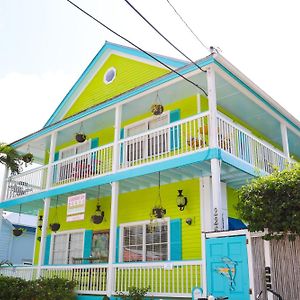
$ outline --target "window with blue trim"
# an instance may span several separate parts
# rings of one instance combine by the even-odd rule
[[[124,224],[120,225],[120,241],[121,245],[120,250],[120,255],[121,261],[126,262],[149,261],[162,261],[169,260],[169,220],[160,220],[153,222],[147,221]]]

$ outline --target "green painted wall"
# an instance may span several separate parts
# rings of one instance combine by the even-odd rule
[[[79,112],[116,96],[165,74],[169,72],[168,70],[157,67],[131,59],[112,54],[105,62],[101,68],[68,111],[64,117],[66,118]],[[104,84],[103,78],[106,71],[112,67],[116,68],[116,78],[111,84]]]
[[[173,219],[182,218],[182,259],[201,259],[200,216],[200,190],[199,179],[193,179],[160,186],[163,205],[167,210],[166,217]],[[158,189],[157,187],[121,194],[119,198],[118,224],[138,221],[149,220],[151,210],[157,201]],[[99,225],[93,224],[90,220],[91,215],[94,214],[96,206],[96,199],[88,199],[86,203],[85,220],[73,222],[66,222],[66,206],[62,206],[58,208],[58,218],[61,225],[60,232],[64,231],[85,228],[83,229],[102,230],[109,229],[110,219],[110,197],[101,198],[101,207],[105,212],[104,221]],[[183,193],[188,199],[188,203],[184,211],[179,211],[176,204],[177,190],[183,188]],[[55,208],[51,208],[49,216],[49,223],[53,222],[55,218]],[[39,242],[37,242],[35,254],[35,264],[38,262]],[[192,218],[193,222],[192,225],[186,225],[185,218]],[[51,234],[50,229],[47,234]],[[40,235],[40,231],[37,233]]]
[[[237,190],[234,189],[227,186],[227,198],[228,212],[228,216],[230,217],[239,219],[239,216],[237,211],[235,207],[236,207],[238,201],[238,197]]]

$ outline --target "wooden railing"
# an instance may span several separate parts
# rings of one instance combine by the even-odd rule
[[[190,297],[192,288],[196,286],[203,286],[203,278],[202,261],[177,261],[175,262],[123,263],[119,264],[114,264],[113,289],[112,294],[127,293],[129,288],[134,286],[140,288],[149,287],[148,295],[159,297],[167,296],[182,297]],[[76,292],[80,294],[107,294],[108,268],[108,264],[85,264],[83,265],[67,265],[57,266],[53,265],[40,267],[40,270],[36,266],[0,267],[0,275],[12,277],[18,277],[27,280],[35,280],[40,272],[40,276],[46,278],[52,278],[57,277],[76,281]]]
[[[122,139],[118,142],[119,152],[119,158],[118,169],[122,170],[176,157],[203,150],[209,148],[209,114],[206,112],[133,136]],[[271,145],[259,139],[242,127],[222,116],[218,114],[217,121],[217,126],[218,144],[219,148],[240,159],[257,169],[258,173],[262,171],[266,173],[270,173],[275,169],[283,170],[287,164],[287,159],[284,154]],[[67,184],[97,176],[101,176],[112,172],[113,156],[113,150],[114,144],[111,143],[68,158],[57,161],[50,165],[51,179],[51,187]],[[15,176],[10,176],[7,180],[7,185],[6,200],[8,200],[41,191],[45,188],[49,166],[44,166],[20,174]]]
[[[254,167],[259,171],[261,170],[267,173],[272,173],[275,169],[282,170],[285,168],[288,161],[284,154],[271,145],[257,138],[251,134],[247,132],[244,128],[235,124],[221,116],[218,116],[218,144],[220,148],[240,159],[248,163]]]
[[[198,286],[203,286],[203,278],[202,261],[180,261],[176,262],[127,263],[119,264],[114,265],[115,271],[115,292],[120,292],[124,293],[128,292],[128,288],[133,286],[140,288],[149,288],[148,295],[159,297],[169,296],[178,297],[190,297],[191,295],[192,288]]]

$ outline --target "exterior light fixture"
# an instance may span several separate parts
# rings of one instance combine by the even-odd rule
[[[38,222],[38,227],[41,231],[42,230],[43,216],[41,215],[39,215]]]
[[[178,193],[176,201],[177,203],[178,208],[179,206],[180,211],[183,211],[185,207],[187,204],[187,197],[186,197],[182,195],[183,190],[178,190]]]

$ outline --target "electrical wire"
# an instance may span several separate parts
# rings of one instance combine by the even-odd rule
[[[192,63],[200,70],[204,72],[208,72],[205,70],[204,70],[199,66],[191,59],[178,48],[168,39],[145,17],[139,12],[139,10],[134,7],[128,0],[123,0],[144,20],[149,26],[150,26],[166,41],[175,49],[180,53],[187,59]]]
[[[201,45],[209,51],[210,51],[210,48],[205,45],[199,38],[196,34],[187,23],[175,8],[170,2],[169,0],[166,0],[167,2],[178,16],[186,26],[189,30],[200,43]]]
[[[166,64],[157,58],[153,55],[144,50],[126,38],[109,27],[93,16],[70,0],[65,0],[68,2],[83,13],[111,32],[122,39],[136,48],[156,61],[182,78],[202,91],[206,96],[208,96],[207,92],[204,89],[194,82],[170,67]]]

